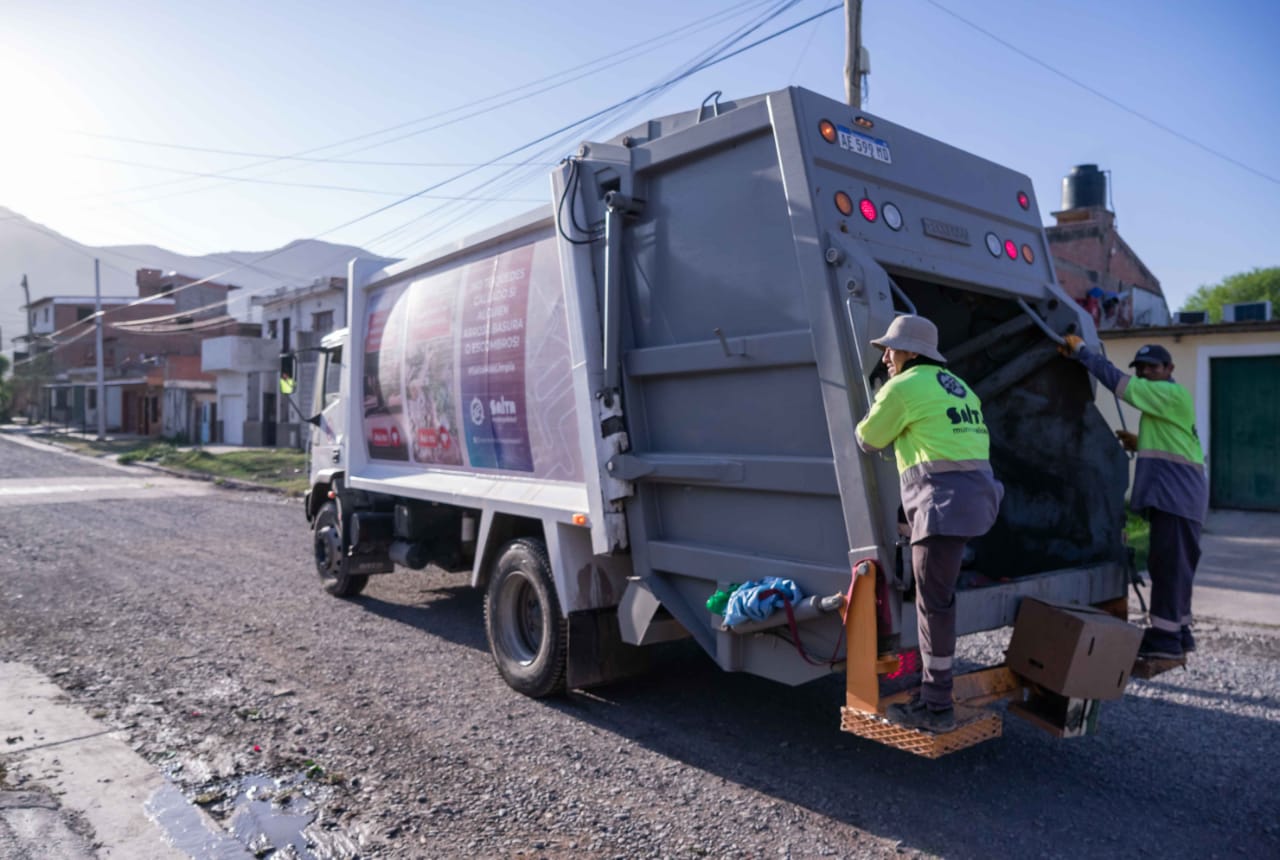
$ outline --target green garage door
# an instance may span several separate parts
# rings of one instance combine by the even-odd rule
[[[1280,510],[1280,355],[1273,356],[1210,359],[1210,445],[1211,503],[1212,507],[1259,510]]]

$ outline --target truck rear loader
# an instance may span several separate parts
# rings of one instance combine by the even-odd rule
[[[1006,490],[997,524],[968,547],[957,600],[960,635],[1012,626],[1023,597],[1125,613],[1128,579],[1122,539],[1127,467],[1081,367],[1057,354],[1054,338],[1071,330],[1097,343],[1091,319],[1059,288],[1028,177],[815,93],[792,88],[650,120],[607,142],[588,142],[552,172],[549,205],[418,259],[386,267],[361,259],[351,263],[347,329],[324,339],[311,440],[311,487],[306,503],[320,579],[338,597],[358,594],[372,575],[433,565],[470,573],[471,585],[485,590],[485,626],[497,670],[511,687],[533,697],[610,681],[634,671],[647,645],[690,637],[721,667],[796,686],[839,671],[847,674],[844,728],[869,736],[886,733],[879,682],[917,642],[910,549],[892,459],[859,451],[853,431],[884,379],[872,340],[900,313],[919,313],[938,325],[941,351],[983,401],[993,468]],[[730,626],[706,605],[713,593],[771,576],[794,582],[802,596],[767,618]],[[974,704],[1027,693],[1028,682],[998,666],[957,682],[957,697]],[[983,737],[999,733],[999,716],[974,710]]]

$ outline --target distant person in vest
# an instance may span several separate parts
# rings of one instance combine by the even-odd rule
[[[1116,431],[1125,449],[1138,452],[1129,504],[1132,511],[1146,515],[1150,524],[1149,572],[1151,579],[1150,627],[1145,631],[1138,656],[1147,659],[1179,659],[1196,648],[1190,627],[1193,578],[1200,555],[1200,536],[1209,501],[1203,453],[1194,421],[1196,412],[1190,392],[1171,378],[1175,367],[1168,351],[1160,345],[1142,345],[1129,367],[1136,367],[1137,379],[1124,374],[1099,354],[1086,347],[1080,337],[1068,334],[1059,350],[1081,362],[1100,382],[1142,413],[1137,435]]]
[[[966,382],[944,368],[946,360],[939,352],[936,325],[921,316],[908,315],[895,318],[884,336],[871,342],[882,349],[890,378],[879,391],[867,415],[856,427],[857,442],[863,451],[876,452],[893,445],[900,478],[901,501],[910,527],[920,649],[924,660],[921,693],[906,704],[891,705],[885,714],[893,723],[940,733],[956,728],[952,700],[952,667],[956,638],[955,592],[966,541],[986,533],[996,520],[1003,491],[989,464],[989,438],[980,400]]]

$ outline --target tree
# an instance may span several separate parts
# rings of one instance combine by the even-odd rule
[[[1223,304],[1241,302],[1270,300],[1273,305],[1273,311],[1280,310],[1280,267],[1258,268],[1226,277],[1221,283],[1210,286],[1200,286],[1186,301],[1182,310],[1207,310],[1212,321],[1221,321]]]

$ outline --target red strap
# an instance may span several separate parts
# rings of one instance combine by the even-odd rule
[[[793,643],[801,657],[808,663],[815,666],[833,666],[837,661],[837,657],[843,644],[844,627],[842,623],[835,650],[830,659],[823,661],[814,660],[806,652],[801,642],[791,602],[787,594],[776,587],[759,592],[758,599],[764,599],[774,595],[782,597],[789,628],[793,638]]]

